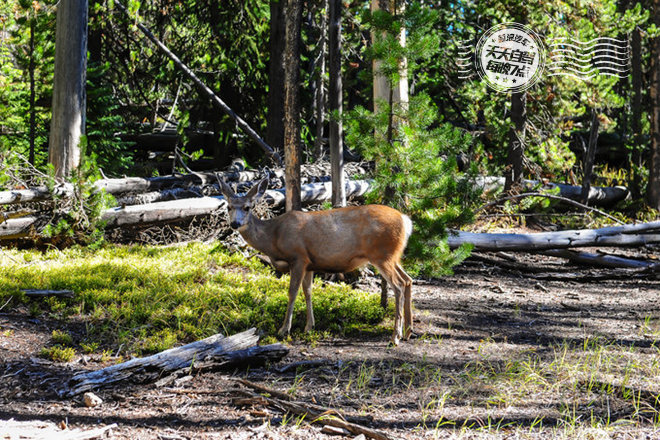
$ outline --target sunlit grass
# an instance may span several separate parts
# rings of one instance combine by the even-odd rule
[[[59,319],[84,323],[85,333],[77,343],[84,343],[87,349],[95,344],[105,347],[121,346],[129,352],[153,352],[168,348],[179,342],[187,342],[219,332],[230,334],[255,326],[264,336],[274,336],[284,317],[287,302],[288,274],[278,279],[272,271],[256,259],[247,259],[239,254],[231,254],[218,246],[196,243],[173,247],[109,246],[95,251],[83,248],[52,250],[46,252],[6,250],[0,251],[0,300],[3,304],[12,298],[6,309],[25,307],[35,316],[43,314]],[[333,334],[360,331],[378,331],[384,316],[378,297],[338,284],[323,285],[318,279],[314,285],[314,307],[317,330]],[[28,299],[20,289],[72,290],[76,295],[72,298]],[[304,328],[305,306],[301,293],[296,304],[293,325],[294,336]]]

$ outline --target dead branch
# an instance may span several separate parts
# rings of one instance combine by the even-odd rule
[[[259,390],[270,395],[269,397],[249,393],[254,399],[248,402],[251,404],[259,404],[265,401],[268,406],[303,417],[311,422],[345,429],[354,435],[358,435],[362,434],[366,437],[377,440],[389,440],[392,438],[381,431],[375,430],[364,426],[360,424],[348,421],[346,417],[336,410],[300,401],[294,401],[287,395],[287,399],[272,396],[283,393],[262,385],[258,385]],[[248,382],[250,387],[255,384]],[[244,383],[240,379],[239,383]]]
[[[21,289],[21,291],[25,293],[26,296],[31,297],[44,297],[48,296],[69,297],[74,297],[74,292],[70,290],[49,290],[27,289]]]
[[[244,132],[254,140],[273,161],[279,164],[282,162],[278,153],[273,150],[273,148],[266,143],[249,124],[238,115],[219,97],[207,86],[198,78],[196,74],[173,53],[142,24],[138,21],[134,24],[149,39],[169,58],[173,61],[175,65],[203,91],[211,101],[230,117]],[[115,2],[115,5],[128,16],[131,16],[127,9],[119,2]]]

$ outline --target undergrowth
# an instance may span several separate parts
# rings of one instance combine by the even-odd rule
[[[4,309],[23,308],[35,315],[77,324],[83,329],[74,338],[76,347],[81,353],[96,349],[121,347],[125,353],[150,353],[169,348],[180,342],[188,342],[220,332],[229,335],[255,326],[268,341],[273,339],[284,318],[287,303],[288,275],[277,278],[273,272],[256,259],[247,259],[238,253],[230,254],[220,246],[197,243],[190,243],[182,246],[166,247],[134,246],[106,246],[98,250],[80,247],[45,252],[6,250],[0,251],[0,303],[9,302]],[[383,331],[382,323],[385,313],[379,305],[379,297],[339,284],[323,284],[317,279],[314,284],[314,309],[317,329],[316,338],[320,335]],[[20,289],[73,290],[75,294],[73,298],[28,299]],[[305,305],[302,293],[296,303],[292,330],[295,338],[302,333],[305,319]],[[62,333],[53,334],[53,342],[62,344],[64,337]]]

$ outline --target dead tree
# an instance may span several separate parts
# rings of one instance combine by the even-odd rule
[[[49,141],[49,163],[53,164],[56,177],[67,177],[79,166],[81,158],[80,141],[85,132],[86,98],[87,25],[88,5],[87,0],[61,0],[57,9],[55,56],[52,107],[52,117]]]

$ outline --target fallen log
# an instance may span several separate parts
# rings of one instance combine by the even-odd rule
[[[610,206],[628,197],[630,193],[628,189],[622,186],[608,187],[597,187],[591,186],[588,191],[587,198],[585,203],[592,206]],[[542,182],[535,180],[523,180],[523,189],[527,191],[539,189],[546,190],[553,190],[558,188],[559,192],[559,196],[580,202],[585,201],[582,197],[582,187],[575,185],[548,183]],[[483,177],[478,177],[475,182],[485,192],[490,192],[503,189],[505,184],[505,177],[485,176]]]
[[[239,182],[253,181],[259,179],[262,175],[261,171],[251,170],[246,170],[242,171],[214,172],[196,172],[191,174],[154,177],[149,178],[133,177],[110,179],[102,179],[95,182],[95,188],[102,189],[111,194],[119,194],[131,192],[142,193],[140,192],[158,191],[171,188],[180,187],[186,187],[192,185],[203,185],[217,182],[217,177],[226,181]]]
[[[513,233],[476,233],[461,231],[450,231],[448,238],[448,244],[450,248],[454,249],[466,243],[472,244],[475,251],[534,251],[580,247],[603,246],[641,246],[660,242],[660,221],[654,222],[607,227],[598,229],[569,230],[563,231],[525,234]]]
[[[202,362],[227,353],[239,350],[243,350],[256,345],[259,339],[254,328],[228,337],[219,334],[179,347],[174,348],[146,357],[133,359],[123,363],[114,365],[95,371],[79,373],[73,376],[59,392],[60,396],[72,396],[122,381],[135,376],[147,374],[153,380],[163,375],[185,368],[190,368],[193,363]]]
[[[201,186],[186,188],[173,188],[160,191],[154,191],[121,197],[116,199],[117,204],[120,206],[144,204],[188,198],[201,197],[202,195]]]
[[[289,350],[280,344],[269,344],[271,345],[249,347],[245,349],[208,355],[204,360],[196,359],[190,366],[175,371],[167,376],[160,379],[155,383],[156,387],[163,387],[177,381],[182,376],[193,374],[200,371],[219,370],[230,370],[251,368],[255,368],[278,362],[288,354]]]
[[[637,260],[611,255],[597,253],[579,252],[568,250],[555,249],[542,252],[543,254],[555,257],[564,258],[576,263],[613,268],[650,268],[656,266],[660,266],[660,262]]]
[[[0,239],[13,239],[28,236],[35,233],[34,225],[37,223],[38,219],[34,216],[26,216],[18,218],[4,220],[0,219]]]
[[[153,223],[176,220],[183,220],[197,216],[210,215],[226,207],[226,201],[223,196],[214,196],[153,203],[146,205],[138,205],[114,208],[105,211],[101,218],[106,222],[108,227]],[[331,181],[304,185],[301,190],[301,199],[304,204],[312,204],[321,203],[331,199]],[[358,197],[365,194],[371,186],[370,181],[350,181],[346,183],[346,196]],[[284,205],[285,198],[284,189],[266,191],[264,199],[271,207],[279,207]]]
[[[64,184],[56,185],[51,192],[47,187],[43,186],[33,188],[4,191],[0,191],[0,205],[15,204],[19,203],[36,202],[53,199],[53,196],[70,197],[73,193],[73,185],[66,183]]]

